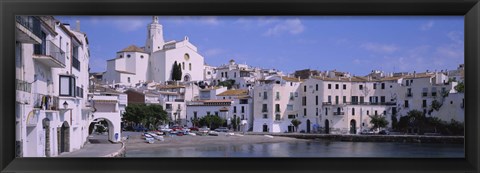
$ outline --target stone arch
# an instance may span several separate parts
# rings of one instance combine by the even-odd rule
[[[356,120],[354,119],[353,118],[350,122],[350,134],[356,134],[357,133],[356,126]]]
[[[119,142],[121,139],[121,120],[119,115],[118,114],[104,113],[97,113],[95,114],[94,115],[94,119],[89,122],[90,125],[99,121],[102,120],[106,121],[108,126],[108,140],[112,142]],[[90,134],[90,129],[89,132]]]

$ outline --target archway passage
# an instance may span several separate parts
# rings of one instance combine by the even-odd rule
[[[329,128],[330,130],[329,124],[329,120],[327,120],[329,119],[325,120],[325,133],[328,134],[329,134]]]
[[[357,133],[356,128],[356,122],[353,118],[350,122],[350,134],[356,134]]]
[[[306,129],[307,133],[310,133],[311,129],[310,130],[311,122],[310,120],[307,120],[306,125]]]
[[[68,152],[69,152],[70,138],[70,125],[67,123],[69,122],[64,121],[61,127],[58,131],[59,147],[59,153]]]
[[[98,113],[94,115],[96,118],[90,122],[89,129],[89,141],[96,140],[92,142],[102,143],[119,142],[121,139],[121,127],[120,118],[114,119],[116,118],[111,114],[102,114]],[[113,116],[106,116],[108,115],[112,115]]]

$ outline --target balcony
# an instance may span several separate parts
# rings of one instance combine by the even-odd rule
[[[406,97],[412,97],[414,95],[411,93],[406,93]]]
[[[80,61],[74,56],[73,55],[72,62],[72,67],[73,67],[79,71],[80,71]]]
[[[43,43],[42,42],[41,37],[41,22],[37,17],[29,16],[16,16],[16,40],[22,43],[39,44]]]
[[[33,93],[34,100],[33,107],[38,109],[45,110],[51,110],[55,111],[59,110],[59,99],[57,96],[47,95],[35,93],[34,95]]]
[[[322,102],[322,105],[332,105],[332,102]]]
[[[333,112],[333,115],[345,115],[345,113],[343,112]]]
[[[17,79],[16,80],[16,90],[22,91],[30,93],[31,91],[31,83],[28,83],[28,82]]]
[[[34,52],[33,58],[43,64],[49,67],[54,68],[64,68],[65,66],[65,52],[62,50],[57,46],[50,41],[46,41],[46,47],[45,47],[47,51],[43,50],[38,50]]]

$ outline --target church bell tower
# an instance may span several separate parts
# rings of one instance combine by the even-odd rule
[[[159,24],[158,17],[159,16],[153,16],[153,18],[152,23],[148,25],[147,30],[148,30],[147,34],[147,38],[145,46],[145,51],[150,54],[156,51],[164,49],[163,48],[164,43],[163,34],[163,26]]]

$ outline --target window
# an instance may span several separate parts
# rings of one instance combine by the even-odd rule
[[[426,108],[427,106],[427,102],[428,101],[424,100],[422,102],[422,108]]]
[[[218,116],[219,114],[219,112],[217,111],[215,111],[215,116]]]
[[[331,100],[331,96],[329,94],[328,99],[328,103],[329,103],[333,102]]]
[[[189,70],[191,71],[192,70],[192,66],[190,62],[189,64]]]
[[[384,99],[386,99],[385,96],[381,96],[381,103],[385,103],[386,100]]]
[[[331,84],[328,84],[328,89],[331,89]]]
[[[369,111],[367,109],[366,114],[369,115]]]
[[[61,75],[59,79],[60,79],[60,84],[59,91],[60,89],[59,95],[62,96],[75,96],[75,92],[76,86],[75,81],[75,77],[73,76],[63,76]]]
[[[132,82],[131,81],[130,77],[127,77],[127,78],[128,83]]]
[[[302,106],[306,106],[307,102],[306,97],[307,96],[302,97]]]
[[[277,90],[276,95],[276,100],[280,100],[280,94]]]
[[[245,113],[245,109],[244,108],[246,107],[242,106],[241,107],[241,113]]]
[[[294,119],[295,117],[295,115],[288,115],[288,119]]]
[[[339,104],[339,96],[335,96],[335,104]]]
[[[279,121],[280,119],[281,121],[281,117],[280,114],[276,114],[275,116],[275,120]]]
[[[409,80],[406,80],[406,86],[409,86]]]
[[[381,85],[381,89],[385,89],[385,83],[382,83]]]
[[[263,98],[265,101],[268,97],[267,96],[267,92],[264,92]]]
[[[360,103],[364,103],[364,96],[360,96]]]
[[[211,75],[211,72],[209,71],[208,70],[207,75]]]
[[[307,116],[307,110],[308,109],[304,108],[304,116]]]
[[[378,88],[375,86],[377,86],[375,82],[373,85],[373,89],[374,89]]]
[[[316,91],[318,91],[318,84],[316,84]]]
[[[267,105],[268,104],[263,104],[262,107],[262,112],[268,112]]]
[[[290,98],[288,99],[293,100],[294,100],[294,93],[292,92],[290,92]]]
[[[383,111],[383,115],[386,115],[386,111]]]
[[[266,119],[268,118],[268,115],[267,114],[263,114],[263,118]]]
[[[355,115],[355,108],[352,108],[352,115]]]
[[[279,104],[275,104],[275,112],[280,112],[280,105]]]
[[[315,96],[315,102],[317,106],[318,104],[318,96],[319,95]]]
[[[363,85],[359,85],[359,90],[363,90]]]
[[[316,108],[316,115],[317,117],[319,113],[319,109],[317,108]]]
[[[335,89],[339,89],[339,84],[335,84]]]
[[[347,87],[346,84],[343,84],[343,90],[346,90]]]
[[[292,104],[288,104],[287,106],[287,110],[292,111],[293,111],[293,105]]]
[[[205,112],[208,114],[206,115],[210,115],[211,112],[209,111]]]
[[[129,54],[127,54],[127,58],[130,58],[132,56]]]
[[[182,67],[184,71],[185,69],[185,62],[182,62]]]
[[[197,111],[195,111],[193,112],[194,118],[195,120],[197,117]]]
[[[307,86],[304,86],[304,92],[306,92]]]
[[[406,100],[404,102],[404,107],[407,108],[409,107],[409,102],[410,101]]]
[[[374,115],[378,115],[377,109],[376,111],[375,109]]]
[[[237,113],[237,111],[236,106],[233,106],[234,110],[233,108],[233,113]]]
[[[223,78],[224,77],[224,73],[222,71],[221,73],[221,77]]]
[[[325,115],[328,115],[328,108],[325,108]]]
[[[234,72],[234,77],[235,79],[237,75],[236,74],[238,73]]]
[[[346,96],[343,96],[343,103],[346,103]]]
[[[259,97],[261,97],[262,93],[261,95],[261,91],[259,94]]]
[[[139,57],[143,59],[145,57],[142,55]]]

